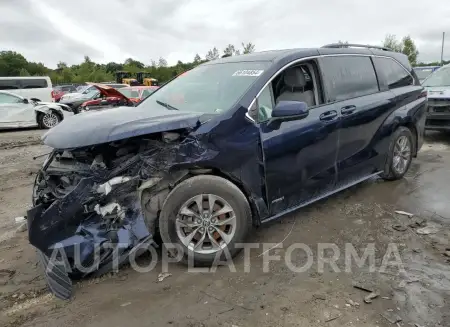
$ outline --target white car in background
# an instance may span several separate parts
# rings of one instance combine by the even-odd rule
[[[5,91],[12,92],[17,95],[30,99],[36,99],[40,101],[52,101],[52,82],[48,76],[42,76],[24,77],[18,76],[20,77],[0,77],[0,91]]]
[[[36,99],[27,99],[16,94],[5,91],[0,91],[0,129],[7,128],[38,127],[48,129],[54,127],[61,121],[74,114],[69,106],[51,102],[44,102],[36,101]]]

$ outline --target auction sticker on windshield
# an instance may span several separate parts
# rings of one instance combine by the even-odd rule
[[[251,76],[256,77],[254,76],[259,76],[265,71],[263,70],[238,70],[231,76]]]

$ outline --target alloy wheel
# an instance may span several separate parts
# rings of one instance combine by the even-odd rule
[[[230,243],[234,236],[236,231],[236,216],[234,211],[227,201],[217,195],[209,194],[200,194],[188,200],[181,206],[176,219],[176,231],[179,239],[188,249],[196,253],[203,254],[215,253],[224,248]]]
[[[410,141],[408,137],[402,134],[397,140],[394,147],[393,165],[393,169],[400,175],[404,173],[408,167],[409,163],[411,159],[411,146]]]
[[[57,115],[55,113],[51,112],[48,113],[44,115],[42,120],[43,124],[46,128],[51,128],[55,126],[59,123],[59,119]]]

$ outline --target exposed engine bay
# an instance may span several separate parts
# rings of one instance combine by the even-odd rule
[[[190,173],[182,169],[170,170],[173,166],[187,160],[190,163],[207,158],[210,150],[203,148],[198,140],[188,136],[188,130],[179,130],[174,132],[166,132],[127,139],[115,142],[68,150],[54,150],[48,157],[37,176],[33,190],[33,207],[27,214],[30,243],[37,248],[42,262],[49,287],[59,297],[65,299],[70,298],[72,291],[72,279],[100,275],[117,268],[129,258],[130,254],[140,252],[153,243],[157,215],[165,198],[175,183]],[[189,153],[189,159],[182,153]]]

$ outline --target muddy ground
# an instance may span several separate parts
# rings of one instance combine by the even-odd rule
[[[59,301],[48,293],[32,247],[27,244],[27,233],[18,231],[14,218],[23,215],[30,204],[31,187],[35,173],[43,162],[43,157],[33,161],[32,157],[49,152],[39,141],[41,130],[0,133],[0,326],[109,326],[303,326],[307,327],[332,326],[374,327],[379,326],[450,326],[450,266],[449,259],[450,209],[450,135],[436,133],[428,135],[426,143],[404,179],[397,182],[369,181],[291,214],[276,222],[260,227],[252,232],[250,242],[265,243],[282,243],[282,248],[276,248],[263,255],[263,245],[251,251],[249,261],[244,260],[243,252],[234,261],[235,273],[228,267],[219,267],[216,272],[187,272],[184,266],[177,264],[169,266],[170,276],[157,283],[162,268],[159,264],[151,272],[139,273],[129,267],[99,279],[83,281],[75,287],[75,295],[70,302]],[[361,254],[373,244],[375,253],[372,269],[368,263],[346,265],[345,253],[349,243]],[[341,253],[334,266],[325,263],[323,272],[320,271],[318,243],[335,243]],[[304,243],[312,249],[313,266],[305,272],[294,272],[288,268],[284,258],[291,258],[292,264],[299,267],[307,263],[306,252],[297,250],[288,255],[288,247],[295,243]],[[364,303],[364,299],[369,293],[353,287],[356,282],[380,294],[370,304]],[[281,261],[271,261],[264,270],[267,254],[280,256]],[[421,235],[419,225],[427,226],[431,234]],[[396,248],[404,270],[395,265]],[[394,212],[400,210],[415,214],[412,218]],[[138,262],[142,266],[147,265],[151,258],[145,257]],[[333,253],[324,251],[326,258]]]

